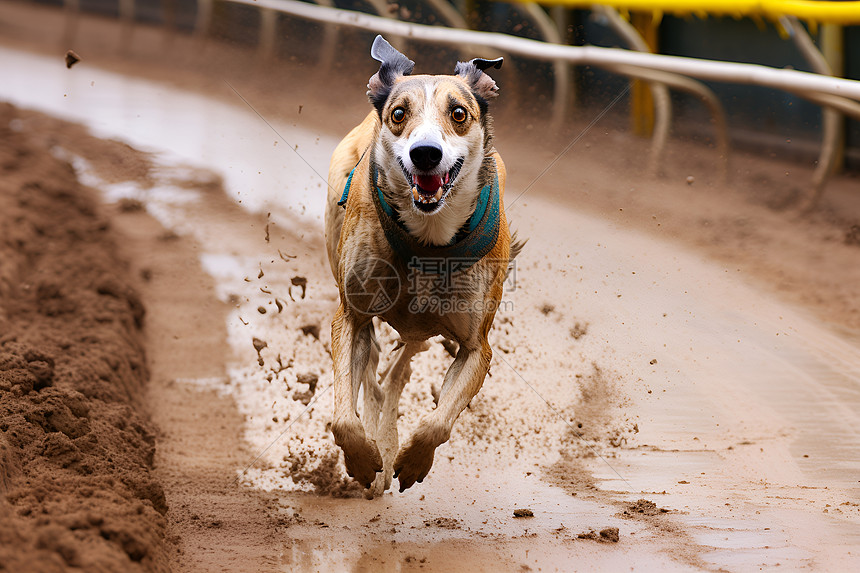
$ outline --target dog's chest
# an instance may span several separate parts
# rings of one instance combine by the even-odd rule
[[[400,274],[402,281],[401,290],[395,304],[379,315],[396,329],[403,339],[423,340],[442,333],[463,343],[473,338],[484,316],[487,285],[482,267],[474,266],[467,270],[454,273],[441,273],[425,272],[415,266]]]

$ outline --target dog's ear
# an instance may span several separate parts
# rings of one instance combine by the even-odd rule
[[[493,79],[483,71],[492,68],[500,69],[503,62],[503,58],[499,58],[492,60],[488,60],[479,58],[475,58],[469,62],[458,62],[455,68],[455,74],[463,78],[471,88],[476,97],[485,101],[497,96],[498,87]]]
[[[381,112],[394,83],[398,77],[411,74],[415,63],[391,46],[382,36],[378,34],[373,43],[371,49],[371,56],[381,63],[379,71],[369,79],[367,94],[372,104]]]

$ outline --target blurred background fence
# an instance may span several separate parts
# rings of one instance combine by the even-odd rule
[[[564,45],[610,47],[711,60],[760,64],[778,69],[787,68],[860,80],[860,2],[760,1],[606,0],[597,4],[572,0],[546,0],[542,3],[477,0],[318,0],[315,4],[425,25],[488,31]],[[813,185],[819,194],[831,172],[841,169],[860,169],[860,124],[852,110],[823,111],[820,103],[780,89],[731,82],[693,81],[681,76],[649,76],[620,66],[573,65],[560,61],[537,60],[515,54],[505,66],[509,85],[513,77],[518,89],[505,91],[518,106],[545,110],[556,124],[570,118],[575,110],[599,110],[630,85],[629,105],[616,107],[612,113],[627,114],[631,132],[654,137],[655,160],[670,130],[676,135],[711,138],[716,145],[767,153],[778,150],[819,164]],[[144,0],[32,0],[38,3],[66,6],[69,22],[68,34],[75,35],[75,14],[82,12],[117,18],[129,25],[129,39],[135,23],[157,24],[177,34],[195,35],[203,39],[258,48],[261,57],[301,59],[313,66],[338,69],[340,53],[366,49],[374,33],[301,19],[272,7],[297,3],[286,0]],[[449,72],[451,60],[465,55],[450,46],[424,51],[425,43],[394,39],[440,67],[430,72]],[[652,80],[648,85],[636,77]]]

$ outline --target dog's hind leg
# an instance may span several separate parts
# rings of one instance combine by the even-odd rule
[[[383,374],[382,391],[384,396],[377,440],[383,460],[383,474],[378,474],[371,489],[372,494],[380,495],[389,488],[392,480],[394,461],[399,446],[398,439],[397,421],[399,416],[399,402],[403,391],[412,374],[411,360],[417,354],[429,348],[429,344],[425,342],[410,342],[401,347],[396,351],[397,355]]]
[[[383,392],[377,380],[377,371],[379,360],[380,347],[375,335],[373,323],[370,322],[360,330],[357,336],[364,339],[369,338],[369,344],[365,343],[368,350],[368,358],[367,363],[361,375],[361,382],[363,393],[363,409],[361,415],[361,419],[367,438],[378,445],[378,439],[380,419],[380,411],[382,407],[384,398]],[[370,500],[373,496],[374,488],[366,490],[365,494]],[[375,482],[379,480],[381,474],[377,474]]]
[[[370,487],[378,472],[382,471],[382,460],[376,443],[367,437],[357,413],[357,405],[359,390],[366,373],[373,349],[373,341],[372,330],[367,328],[368,323],[356,325],[355,317],[351,316],[341,304],[335,314],[332,324],[332,354],[334,358],[334,379],[335,399],[332,429],[336,444],[343,450],[347,473],[365,487]]]

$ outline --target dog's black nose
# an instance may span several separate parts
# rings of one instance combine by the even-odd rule
[[[427,171],[434,169],[441,162],[443,155],[442,147],[434,143],[424,142],[418,142],[411,147],[409,154],[414,165],[420,170]]]

